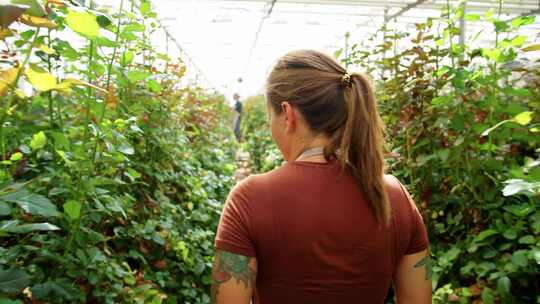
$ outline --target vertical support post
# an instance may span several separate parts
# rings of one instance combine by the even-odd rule
[[[346,68],[350,67],[349,66],[349,44],[350,32],[346,32],[345,37],[345,52],[346,64]]]
[[[462,48],[463,48],[465,44],[466,24],[465,16],[466,12],[466,7],[467,1],[464,1],[462,5],[462,14],[460,18],[460,30],[459,43]]]

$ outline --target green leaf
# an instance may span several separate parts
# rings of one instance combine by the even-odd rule
[[[23,154],[20,152],[15,152],[17,153],[13,153],[10,157],[10,161],[17,162],[15,161],[19,161],[23,158]]]
[[[526,111],[516,115],[513,119],[513,121],[521,125],[526,125],[530,123],[532,119],[534,112],[530,111]]]
[[[69,150],[70,148],[70,143],[66,136],[63,133],[59,132],[54,132],[53,131],[52,136],[54,140],[54,147],[59,150]]]
[[[100,46],[109,47],[114,47],[119,45],[116,42],[109,39],[105,37],[99,37],[96,39],[96,43]]]
[[[537,264],[540,265],[540,250],[534,250],[533,256],[536,261]]]
[[[495,304],[493,293],[492,289],[488,287],[484,287],[483,291],[482,289],[481,297],[484,304]]]
[[[126,66],[130,64],[133,60],[134,58],[134,54],[132,51],[128,51],[124,53],[123,53],[121,58],[120,63],[122,66]]]
[[[520,205],[514,205],[504,206],[503,209],[513,214],[518,217],[524,217],[533,211],[535,210],[530,206],[526,204],[522,204]]]
[[[498,231],[497,231],[493,229],[488,229],[481,232],[474,238],[474,242],[480,242],[491,236],[498,234]]]
[[[519,88],[507,87],[509,88],[505,88],[503,91],[507,94],[520,97],[526,97],[531,96],[531,91],[525,88]]]
[[[481,20],[481,16],[478,14],[466,14],[464,17],[465,20],[470,21],[479,21]]]
[[[67,25],[74,31],[79,34],[87,38],[96,38],[99,34],[100,27],[97,21],[96,16],[88,12],[69,11],[69,12],[66,18]]]
[[[156,93],[160,93],[162,89],[161,85],[156,81],[157,80],[152,79],[147,82],[148,89],[152,92]]]
[[[497,291],[501,294],[506,295],[510,294],[510,292],[511,282],[507,275],[500,277],[497,281]]]
[[[0,216],[3,216],[10,215],[11,211],[11,208],[7,203],[0,201]]]
[[[498,20],[494,20],[493,23],[495,27],[495,31],[498,32],[503,32],[509,29],[510,29],[510,27],[508,23],[504,21]]]
[[[143,16],[148,16],[151,12],[151,5],[149,1],[143,1],[140,6],[140,11]]]
[[[0,291],[6,293],[16,293],[20,291],[28,286],[32,277],[27,273],[24,270],[12,268],[7,270],[0,270]]]
[[[151,74],[147,72],[135,70],[131,70],[133,71],[129,71],[127,76],[130,81],[133,82],[138,82],[144,80],[150,76],[151,76]]]
[[[510,228],[512,229],[508,229],[503,232],[503,237],[505,237],[507,239],[512,240],[516,239],[518,234],[518,230],[514,228]]]
[[[69,280],[64,278],[62,279],[58,279],[54,281],[49,281],[39,284],[32,286],[31,289],[33,299],[44,299],[42,300],[50,299],[56,296],[56,299],[61,298],[65,299],[72,303],[77,299],[77,294],[81,291]]]
[[[141,176],[141,174],[135,170],[131,168],[128,168],[124,174],[132,180],[130,181],[135,181],[135,180],[140,178]]]
[[[32,16],[41,17],[48,15],[45,9],[41,3],[36,0],[11,0],[10,2],[13,4],[20,4],[25,5],[29,7],[24,13]]]
[[[29,81],[32,85],[35,88],[39,91],[48,91],[57,88],[57,81],[55,77],[45,70],[41,68],[34,64],[31,64],[29,68],[26,71],[26,75]]]
[[[96,21],[98,22],[99,26],[106,29],[106,28],[112,24],[112,18],[109,16],[97,11],[93,11],[93,12],[96,16]]]
[[[19,190],[0,196],[0,201],[5,201],[15,203],[21,207],[25,212],[32,214],[47,216],[58,216],[58,212],[55,205],[50,202],[49,199],[44,196],[36,194],[31,193],[24,189]]]
[[[511,23],[513,27],[517,28],[522,26],[531,24],[535,22],[536,18],[537,17],[530,15],[532,16],[523,16],[513,19]]]
[[[516,37],[511,41],[511,42],[514,47],[520,47],[526,42],[528,37],[526,36],[521,35]]]
[[[12,300],[8,298],[3,295],[0,295],[0,304],[22,304],[24,303],[20,300]]]
[[[25,224],[7,228],[8,229],[4,229],[4,231],[14,233],[27,233],[33,231],[50,231],[59,230],[60,228],[56,226],[49,223],[34,223],[30,224]]]
[[[526,267],[528,264],[528,259],[527,257],[528,251],[524,250],[516,250],[512,255],[512,259],[511,259],[513,264],[519,267]]]
[[[70,219],[75,220],[80,218],[81,211],[82,207],[82,204],[78,201],[72,200],[67,201],[63,206],[64,212],[68,215]]]
[[[534,244],[535,242],[535,240],[534,236],[530,235],[526,235],[526,236],[521,237],[518,242],[521,244]]]
[[[30,143],[30,148],[31,146],[32,150],[38,150],[43,148],[46,144],[47,140],[46,136],[43,131],[37,132],[39,133],[34,134]]]

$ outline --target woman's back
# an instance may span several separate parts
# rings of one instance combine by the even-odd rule
[[[253,176],[237,185],[230,195],[222,217],[216,240],[216,247],[221,250],[249,256],[257,257],[258,269],[254,303],[383,303],[391,282],[396,263],[402,255],[424,250],[427,246],[427,238],[417,211],[398,181],[391,176],[386,177],[393,214],[390,226],[385,226],[378,223],[370,206],[350,173],[342,172],[338,163],[291,162],[269,173]],[[400,234],[396,235],[396,226]]]

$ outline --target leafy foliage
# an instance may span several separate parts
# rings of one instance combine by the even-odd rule
[[[235,143],[229,123],[232,114],[222,97],[197,87],[181,86],[186,69],[181,61],[174,60],[152,48],[148,37],[160,30],[149,1],[124,1],[119,11],[109,12],[76,6],[65,1],[49,1],[42,15],[36,17],[27,29],[3,38],[9,54],[16,54],[1,65],[0,142],[0,290],[2,303],[40,302],[69,303],[79,302],[102,303],[209,303],[208,293],[214,234],[223,201],[233,182]],[[81,45],[64,39],[72,30],[83,39]],[[32,85],[33,91],[22,91],[18,86],[23,80]],[[40,5],[40,1],[18,1],[33,3]]]
[[[243,145],[243,149],[251,154],[251,167],[257,172],[265,172],[279,166],[283,161],[281,154],[271,137],[268,124],[266,101],[263,95],[259,95],[250,97],[245,101],[241,126],[242,133],[245,139]]]
[[[381,29],[385,39],[381,44],[373,46],[373,39],[361,44],[354,44],[343,59],[346,64],[358,66],[379,77],[378,86],[379,103],[389,132],[391,156],[388,160],[391,172],[407,183],[423,211],[430,233],[435,292],[434,303],[460,302],[467,303],[480,300],[484,303],[534,303],[540,291],[538,276],[540,272],[540,218],[538,182],[540,181],[538,121],[538,110],[540,106],[540,73],[533,62],[520,58],[529,48],[520,49],[529,38],[518,34],[519,27],[536,22],[533,16],[520,17],[510,22],[500,20],[492,10],[484,16],[466,15],[466,20],[484,20],[493,24],[494,47],[478,47],[473,39],[463,46],[457,43],[458,30],[455,24],[463,13],[462,7],[443,12],[442,19],[430,20],[416,25],[417,33],[404,33],[399,30]],[[410,45],[401,51],[396,45]]]

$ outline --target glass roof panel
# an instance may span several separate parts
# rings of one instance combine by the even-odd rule
[[[171,56],[182,56],[188,65],[189,77],[226,94],[230,98],[236,91],[243,97],[258,93],[262,88],[267,72],[278,57],[290,50],[302,48],[313,48],[332,53],[336,50],[345,46],[345,33],[350,32],[349,42],[354,43],[361,42],[381,28],[387,17],[389,28],[398,28],[404,31],[413,31],[416,23],[424,21],[429,17],[438,18],[447,4],[445,0],[244,0],[153,0],[152,2],[162,23],[167,29],[170,35],[169,40],[164,34],[157,34],[152,38],[155,45],[167,50]],[[511,19],[520,15],[533,14],[540,15],[540,4],[538,0],[504,0],[502,7],[502,19]],[[494,10],[498,8],[498,1],[490,0],[474,0],[467,3],[466,12],[483,14],[490,9]],[[487,23],[467,21],[465,27],[467,40],[484,28],[493,26]],[[534,24],[524,27],[521,31],[535,40],[540,40],[540,17]],[[481,37],[475,43],[489,45],[494,43],[494,36],[486,35]],[[120,0],[100,0],[110,6]],[[456,6],[460,1],[451,0],[450,5]],[[178,45],[173,44],[172,37],[176,40]],[[243,80],[240,84],[238,78]]]

